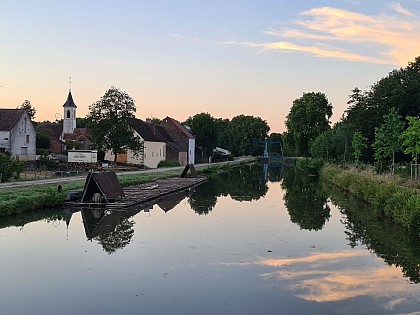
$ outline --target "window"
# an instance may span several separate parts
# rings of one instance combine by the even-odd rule
[[[8,138],[4,138],[5,141],[8,141],[10,139]]]
[[[26,143],[29,143],[30,137],[30,135],[26,135]]]
[[[21,147],[21,155],[27,155],[27,147]]]
[[[67,110],[67,118],[71,118],[70,110]]]

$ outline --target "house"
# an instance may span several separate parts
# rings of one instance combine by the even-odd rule
[[[166,154],[166,144],[164,140],[156,135],[155,127],[156,126],[136,118],[130,120],[131,125],[136,136],[140,138],[144,146],[142,154],[136,155],[130,150],[123,154],[118,154],[116,161],[122,163],[142,165],[148,168],[157,168],[159,162],[165,160]],[[113,161],[115,156],[109,150],[105,155],[105,160]]]
[[[17,157],[21,160],[31,161],[36,159],[36,133],[30,117],[26,109],[0,109],[0,152],[9,152],[12,156]]]
[[[184,127],[181,123],[174,119],[170,117],[166,117],[161,121],[160,125],[169,136],[172,140],[172,144],[174,144],[179,149],[178,154],[178,161],[180,165],[195,164],[195,138],[188,129]]]

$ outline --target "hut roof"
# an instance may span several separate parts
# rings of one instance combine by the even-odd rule
[[[83,193],[82,202],[90,202],[92,199],[95,193],[100,193],[102,197],[106,202],[110,202],[112,199],[121,198],[125,196],[124,192],[122,189],[115,172],[95,172],[88,174],[86,180]]]

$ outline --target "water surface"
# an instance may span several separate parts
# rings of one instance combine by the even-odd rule
[[[180,192],[152,204],[125,212],[106,213],[92,209],[74,210],[51,209],[0,221],[0,273],[3,284],[0,289],[1,314],[416,314],[420,309],[419,271],[420,255],[420,240],[385,220],[372,215],[370,209],[337,191],[297,172],[293,168],[254,166],[246,165],[214,177],[193,191]]]

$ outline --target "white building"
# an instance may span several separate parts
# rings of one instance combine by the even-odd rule
[[[145,122],[139,119],[134,118],[130,121],[135,135],[140,138],[143,143],[144,149],[142,154],[136,155],[130,150],[123,154],[118,154],[116,160],[117,162],[140,165],[143,165],[148,168],[157,168],[160,161],[166,160],[166,143],[162,140],[157,137],[154,131],[154,125]],[[108,151],[105,156],[105,160],[114,161],[115,156],[113,155],[111,151]]]
[[[13,157],[17,157],[21,160],[36,160],[36,133],[30,117],[26,109],[0,109],[0,152],[9,152]]]

